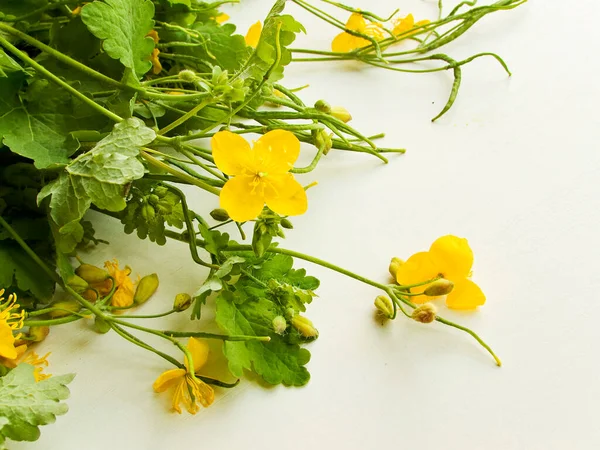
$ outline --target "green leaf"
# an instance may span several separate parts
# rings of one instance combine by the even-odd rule
[[[0,445],[4,445],[6,438],[17,441],[36,441],[40,435],[39,426],[54,423],[57,415],[64,415],[68,410],[67,405],[60,401],[69,398],[69,390],[66,386],[73,380],[74,374],[53,377],[36,382],[34,378],[34,367],[28,364],[19,364],[16,368],[0,379]]]
[[[254,269],[253,274],[259,279],[265,281],[274,279],[282,283],[285,283],[304,290],[314,290],[318,288],[320,283],[318,279],[314,277],[306,275],[306,270],[302,268],[300,269],[293,269],[293,259],[290,255],[278,254],[268,259],[260,266]]]
[[[220,267],[215,273],[215,277],[220,278],[225,277],[230,274],[236,264],[239,264],[245,262],[245,258],[238,256],[232,256],[227,259]]]
[[[68,234],[83,231],[79,222],[92,203],[100,208],[112,211],[120,211],[126,207],[124,196],[124,186],[134,180],[141,178],[144,174],[144,165],[137,159],[140,147],[153,141],[156,133],[144,125],[142,121],[136,118],[130,118],[116,125],[111,133],[103,139],[90,151],[81,155],[68,165],[58,178],[42,188],[38,197],[38,203],[51,194],[50,206],[52,218],[59,227],[60,234]]]
[[[199,225],[199,228],[201,235],[206,242],[205,246],[205,250],[213,255],[218,257],[223,249],[227,247],[229,240],[229,233],[222,233],[217,230],[209,230],[205,223],[201,222]]]
[[[236,27],[232,24],[228,24],[220,25],[214,21],[208,21],[204,23],[198,23],[193,26],[193,29],[199,32],[205,45],[191,50],[188,48],[182,47],[179,53],[184,54],[189,53],[194,56],[210,61],[211,63],[231,72],[237,71],[245,60],[251,55],[251,49],[246,45],[244,37],[238,34],[234,34]]]
[[[224,332],[234,335],[250,335],[271,336],[271,342],[258,342],[254,341],[238,342],[225,341],[224,346],[224,353],[228,360],[229,369],[233,375],[238,377],[243,376],[243,369],[252,370],[261,376],[267,383],[300,386],[306,384],[310,378],[310,374],[304,366],[310,359],[310,352],[296,344],[286,342],[283,337],[273,333],[272,320],[281,313],[276,304],[264,298],[249,300],[242,303],[237,303],[232,292],[223,292],[216,298],[216,322]]]
[[[49,301],[53,294],[55,285],[54,281],[42,270],[20,246],[13,241],[3,239],[0,243],[0,288],[5,288],[13,286],[24,292],[30,292],[37,298],[42,300]]]
[[[149,60],[154,47],[154,40],[146,35],[153,29],[154,4],[149,0],[105,0],[103,1],[95,1],[84,6],[81,13],[82,19],[90,31],[97,37],[103,41],[103,48],[110,57],[117,59],[126,67],[132,69],[139,79],[153,66]]]
[[[22,72],[23,68],[17,63],[11,57],[5,53],[3,49],[0,48],[0,77],[7,77],[9,73],[16,72]]]

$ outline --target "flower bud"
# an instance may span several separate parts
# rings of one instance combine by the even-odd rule
[[[58,318],[68,316],[72,312],[76,312],[80,310],[80,305],[75,301],[64,301],[58,302],[53,304],[52,307],[57,309],[49,312],[48,315],[52,318]]]
[[[104,319],[102,317],[96,316],[94,322],[94,329],[97,333],[102,334],[104,334],[110,331],[111,327],[109,322],[108,322]]]
[[[434,282],[427,286],[427,287],[424,291],[424,295],[428,296],[433,297],[441,296],[449,294],[453,289],[454,283],[444,278],[440,278]]]
[[[179,72],[178,76],[181,80],[189,82],[194,82],[197,78],[197,76],[195,72],[191,70],[186,69]]]
[[[36,342],[40,342],[42,341],[48,336],[50,329],[48,326],[37,326],[35,327],[30,327],[28,332],[27,335],[30,341]]]
[[[291,222],[291,221],[286,218],[283,218],[280,223],[281,226],[286,229],[292,229],[294,228],[292,223]]]
[[[348,111],[343,107],[339,106],[333,106],[329,114],[345,123],[349,122],[352,118],[352,117]]]
[[[282,335],[285,331],[287,327],[287,323],[284,317],[279,315],[272,320],[273,329],[277,334]]]
[[[385,316],[389,318],[393,317],[394,311],[393,305],[391,300],[388,296],[380,295],[376,297],[374,303],[375,307]]]
[[[314,105],[315,109],[316,109],[321,112],[323,112],[327,114],[330,113],[331,109],[330,105],[325,101],[323,100],[318,100]]]
[[[297,315],[292,318],[292,324],[299,332],[303,336],[309,338],[314,338],[318,337],[318,330],[314,327],[312,322],[307,318],[303,316]]]
[[[97,291],[92,289],[88,289],[81,294],[83,298],[91,302],[96,302],[98,299],[98,293]]]
[[[180,293],[176,295],[174,300],[173,309],[179,312],[180,312],[184,311],[190,307],[192,303],[192,299],[190,295],[186,293]]]
[[[77,275],[73,275],[67,280],[66,284],[76,292],[81,293],[88,289],[89,285],[87,281],[84,280],[84,279]]]
[[[222,222],[226,221],[230,219],[230,217],[226,210],[221,208],[218,208],[213,210],[209,213],[214,220]]]
[[[426,303],[421,305],[414,310],[411,315],[411,318],[416,321],[422,323],[430,323],[434,321],[436,317],[436,313],[437,311],[434,305],[430,303]]]
[[[133,300],[135,304],[141,304],[146,302],[156,291],[159,285],[159,279],[157,274],[153,273],[142,278],[139,282],[136,289]]]
[[[109,273],[101,268],[88,264],[84,263],[75,269],[75,273],[80,277],[89,283],[93,284],[102,282],[109,278]]]
[[[404,265],[404,260],[401,259],[396,257],[393,257],[389,265],[389,272],[394,279],[396,279],[396,275],[399,268],[403,263]]]
[[[315,140],[315,144],[319,149],[323,148],[323,154],[326,155],[328,154],[332,147],[332,141],[331,134],[327,132],[323,129],[316,131]]]

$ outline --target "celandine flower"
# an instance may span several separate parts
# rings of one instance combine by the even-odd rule
[[[131,269],[128,265],[122,271],[119,267],[119,262],[115,259],[112,261],[106,261],[104,265],[108,272],[114,279],[116,285],[116,289],[111,299],[111,305],[117,307],[127,307],[132,305],[135,291],[133,282],[129,276],[131,273]],[[108,292],[98,290],[101,295],[105,295],[109,292],[112,286],[108,288]]]
[[[398,19],[394,22],[394,27],[392,33],[396,36],[401,35],[414,28],[431,23],[429,20],[422,20],[415,23],[414,18],[412,14],[408,14],[406,17]],[[415,33],[408,33],[402,37],[407,37]]]
[[[19,355],[17,348],[15,346],[15,341],[21,334],[14,335],[13,331],[17,330],[23,327],[24,311],[18,312],[14,312],[21,306],[17,303],[17,298],[16,294],[10,294],[6,302],[4,302],[4,289],[0,289],[0,357],[8,359],[16,359]]]
[[[361,13],[353,13],[350,17],[345,25],[346,29],[352,30],[370,37],[378,41],[384,38],[384,34],[379,24],[372,22],[367,23],[367,22]],[[371,45],[371,41],[361,37],[355,36],[344,31],[336,36],[332,42],[332,51],[337,52],[350,52],[356,49]]]
[[[183,403],[187,411],[192,414],[196,414],[199,410],[198,402],[205,407],[210,406],[214,400],[214,389],[196,377],[195,374],[207,361],[209,352],[209,348],[206,342],[190,337],[187,346],[193,361],[193,370],[190,370],[190,366],[188,361],[185,362],[186,369],[181,368],[168,370],[161,374],[153,384],[154,391],[158,393],[163,392],[171,387],[174,387],[172,406],[175,411],[181,414],[181,409],[180,404]]]
[[[257,47],[262,31],[262,25],[260,20],[249,27],[248,31],[245,37],[245,41],[248,46],[255,48]]]
[[[220,131],[213,136],[211,143],[215,163],[220,170],[231,177],[222,188],[220,195],[220,204],[233,220],[240,222],[255,219],[261,212],[265,204],[275,212],[281,215],[301,215],[307,210],[307,197],[304,189],[289,172],[299,155],[300,143],[294,134],[285,130],[274,130],[267,133],[255,142],[253,149],[243,137],[228,131]]]
[[[436,240],[431,246],[428,252],[420,252],[413,255],[403,264],[398,267],[396,273],[397,282],[402,285],[411,285],[425,282],[438,276],[454,282],[454,288],[446,297],[447,306],[454,309],[473,309],[484,304],[487,298],[477,284],[470,280],[471,270],[473,263],[473,253],[466,239],[450,235],[446,235]],[[431,299],[425,296],[410,297],[416,303],[424,303]],[[423,293],[429,284],[425,284],[411,289],[412,293]]]

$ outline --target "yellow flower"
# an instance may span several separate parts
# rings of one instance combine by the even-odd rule
[[[262,25],[260,20],[249,27],[248,31],[245,37],[245,41],[248,46],[255,48],[257,47],[261,35],[262,29]]]
[[[14,335],[13,331],[23,327],[24,311],[18,312],[14,311],[21,306],[17,303],[17,298],[16,294],[10,294],[6,302],[2,303],[4,300],[4,289],[0,289],[0,357],[8,359],[14,359],[19,356],[17,348],[15,346],[15,340],[19,338],[21,334]]]
[[[114,279],[116,285],[116,289],[111,300],[111,305],[117,307],[127,307],[133,305],[134,289],[134,284],[129,276],[131,273],[131,268],[127,265],[124,270],[120,270],[118,261],[116,259],[112,261],[106,261],[104,265],[108,272]],[[100,294],[104,296],[110,292],[112,286],[105,285],[101,290],[99,289]]]
[[[229,18],[231,17],[224,13],[221,13],[213,18],[219,24],[221,24],[229,20]]]
[[[163,392],[169,388],[174,386],[174,392],[172,402],[173,409],[181,414],[180,404],[183,403],[188,412],[195,415],[199,409],[198,402],[205,407],[210,406],[214,400],[214,389],[196,377],[195,374],[207,361],[209,352],[209,348],[206,342],[198,340],[190,337],[187,346],[193,361],[193,371],[190,371],[189,361],[185,362],[186,369],[181,368],[168,370],[162,373],[156,380],[153,385],[154,391],[158,393]]]
[[[366,35],[375,39],[376,40],[380,40],[384,38],[384,34],[379,24],[373,22],[367,23],[362,14],[358,13],[353,13],[348,20],[345,26],[348,29]],[[346,32],[342,32],[333,39],[331,49],[335,52],[350,52],[356,49],[371,45],[371,41],[368,40],[361,37],[355,36]]]
[[[255,142],[253,149],[243,137],[228,131],[220,131],[214,135],[211,142],[213,155],[217,167],[226,174],[232,176],[223,187],[220,194],[220,204],[233,220],[240,222],[255,219],[261,212],[265,203],[275,212],[281,215],[301,215],[307,210],[307,197],[304,189],[289,172],[300,153],[300,142],[291,132],[284,130],[274,130],[267,133]]]
[[[158,48],[154,48],[150,57],[150,61],[152,62],[153,70],[153,74],[159,74],[162,70],[162,65],[159,60],[158,55],[160,54],[160,50]],[[145,36],[150,37],[154,40],[155,44],[158,44],[159,40],[159,36],[156,30],[152,30]]]
[[[399,267],[396,273],[397,282],[402,285],[409,285],[421,283],[440,276],[454,283],[454,288],[446,297],[447,306],[454,309],[472,309],[485,303],[486,297],[477,284],[470,280],[471,270],[473,263],[473,253],[466,239],[450,235],[446,235],[436,240],[431,246],[428,252],[420,252],[413,255],[403,264]],[[415,303],[426,303],[430,298],[417,296],[412,298]],[[427,288],[428,284],[410,289],[414,293],[421,293]]]
[[[403,39],[415,33],[403,34],[412,29],[430,23],[430,20],[422,20],[415,23],[413,15],[409,13],[406,17],[398,19],[394,22],[394,27],[392,33],[396,36],[403,35]]]

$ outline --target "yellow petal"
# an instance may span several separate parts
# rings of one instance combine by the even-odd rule
[[[339,34],[333,39],[331,48],[333,52],[344,52],[344,53],[353,51],[353,50],[367,46],[371,44],[371,42],[363,38],[357,37],[349,34],[349,33],[344,32]]]
[[[10,359],[14,359],[18,357],[17,351],[14,346],[15,339],[12,332],[11,328],[5,320],[0,320],[0,357]]]
[[[191,354],[193,360],[194,366],[194,372],[197,372],[206,362],[208,358],[209,352],[209,347],[205,340],[199,340],[192,337],[188,341],[187,347]],[[186,367],[188,367],[188,363],[186,360]]]
[[[197,378],[193,379],[187,375],[186,380],[188,384],[188,389],[191,390],[191,394],[193,394],[194,399],[194,403],[199,402],[205,407],[209,406],[213,403],[214,399],[214,392],[213,388],[201,380]],[[196,411],[198,410],[197,405],[194,405]],[[189,408],[188,411],[193,412],[189,410]]]
[[[264,190],[260,181],[256,181],[256,177],[250,176],[240,175],[228,180],[222,189],[220,195],[220,206],[227,211],[230,217],[234,220],[240,222],[255,219],[260,213],[264,205]]]
[[[410,14],[405,17],[397,21],[393,30],[392,31],[394,35],[398,35],[403,33],[411,29],[415,25],[414,18],[412,14]]]
[[[164,372],[157,378],[153,385],[154,392],[163,392],[175,384],[179,381],[186,375],[186,370],[180,368],[176,369],[171,369]]]
[[[255,48],[258,44],[262,30],[262,25],[260,21],[259,21],[252,25],[251,25],[245,37],[245,41],[248,46]]]
[[[221,13],[215,17],[215,21],[220,24],[221,24],[229,20],[229,18],[231,17],[224,13]]]
[[[306,212],[307,208],[307,197],[304,188],[294,178],[292,174],[288,173],[281,175],[267,177],[267,185],[265,189],[265,200],[268,206],[276,213],[282,215],[300,215]]]
[[[454,288],[451,293],[447,296],[446,301],[447,307],[454,309],[473,309],[486,303],[486,299],[485,295],[478,285],[469,279],[464,279],[459,281],[455,282]]]
[[[429,251],[431,258],[439,273],[443,274],[443,277],[454,282],[469,277],[473,263],[473,253],[466,239],[450,235],[446,235],[436,240],[431,246]]]
[[[363,32],[366,27],[366,22],[362,14],[358,13],[352,13],[348,20],[346,24],[346,28],[352,30],[359,32]]]
[[[244,167],[248,165],[251,155],[251,151],[250,146],[244,138],[237,134],[227,131],[219,131],[211,138],[212,155],[218,168],[225,174],[232,176],[242,173]]]
[[[411,285],[424,282],[437,276],[438,272],[435,267],[428,252],[420,252],[411,256],[404,264],[400,265],[396,273],[397,282],[401,285]],[[412,293],[422,293],[428,285],[424,285],[410,289]],[[416,302],[423,302],[427,301],[427,297],[410,297]]]
[[[254,166],[256,173],[263,172],[269,175],[286,173],[291,170],[300,153],[300,143],[297,137],[292,133],[286,130],[273,130],[264,135],[255,142],[253,149]]]

